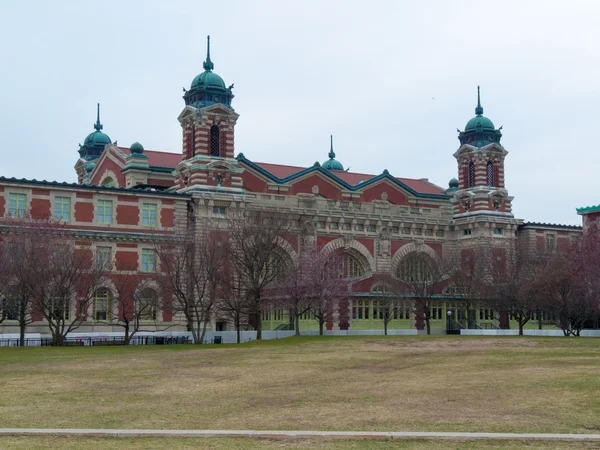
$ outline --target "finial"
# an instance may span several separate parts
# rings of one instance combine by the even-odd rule
[[[98,131],[102,130],[103,128],[102,124],[100,122],[100,105],[98,102],[97,107],[97,120],[95,124],[94,123],[94,128]]]
[[[328,156],[330,159],[334,159],[335,158],[335,154],[333,148],[333,135],[330,135],[330,151],[328,155]]]
[[[480,86],[477,87],[478,92],[477,97],[478,95],[477,106],[474,113],[477,115],[482,115],[483,113],[483,109],[481,105],[480,98]]]
[[[208,35],[207,38],[207,56],[205,62],[203,63],[203,67],[205,71],[209,71],[213,70],[214,66],[210,58],[210,35]]]

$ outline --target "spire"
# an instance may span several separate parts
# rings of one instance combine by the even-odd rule
[[[328,155],[328,156],[330,159],[334,159],[336,155],[335,154],[333,148],[333,135],[330,135],[330,151]]]
[[[477,97],[478,98],[477,102],[477,106],[475,110],[475,114],[478,115],[482,115],[483,113],[483,109],[481,105],[480,98],[480,86],[477,87],[478,92]]]
[[[97,120],[95,124],[94,125],[95,130],[98,131],[102,130],[103,128],[102,124],[100,122],[100,105],[98,102],[97,107]]]
[[[207,71],[212,71],[214,67],[214,65],[211,60],[210,57],[210,35],[208,35],[207,38],[207,55],[206,59],[203,64],[203,68]]]

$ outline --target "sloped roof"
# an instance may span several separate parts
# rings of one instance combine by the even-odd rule
[[[174,169],[181,161],[182,157],[182,153],[174,153],[158,151],[150,150],[144,150],[144,154],[148,157],[148,163],[150,166],[165,167]],[[118,146],[119,150],[120,150],[127,155],[131,154],[130,149],[126,147],[122,147]]]
[[[291,166],[267,163],[259,162],[253,163],[281,180],[306,170],[308,168],[297,166]],[[445,194],[444,189],[430,182],[419,179],[402,178],[398,177],[395,178],[418,193],[427,194]],[[377,177],[378,175],[341,171],[330,171],[331,174],[352,186],[357,186],[362,183]]]

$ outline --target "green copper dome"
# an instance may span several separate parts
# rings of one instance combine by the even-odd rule
[[[98,103],[97,108],[97,120],[94,126],[95,131],[89,134],[85,139],[83,145],[80,144],[79,155],[84,159],[89,161],[98,158],[104,150],[105,145],[110,144],[112,142],[109,136],[103,132],[102,133],[103,126],[100,122],[100,106]]]
[[[231,109],[231,101],[233,97],[232,91],[233,85],[226,87],[224,80],[217,74],[213,72],[214,65],[210,58],[210,36],[207,36],[207,57],[203,64],[204,71],[194,78],[189,91],[185,91],[184,99],[186,104],[198,108],[202,108],[214,104],[222,104]]]
[[[134,142],[130,147],[130,152],[133,154],[140,154],[144,152],[144,147],[138,142]]]
[[[466,125],[464,131],[459,130],[459,140],[461,145],[468,144],[479,148],[494,143],[500,144],[500,140],[502,135],[500,131],[502,127],[500,129],[496,129],[492,121],[483,115],[483,107],[481,106],[480,95],[480,88],[478,85],[478,97],[477,106],[475,109],[476,116],[469,120]]]
[[[333,138],[331,134],[330,139],[330,151],[328,155],[329,156],[329,160],[325,161],[322,165],[321,167],[327,170],[344,171],[344,167],[343,166],[339,161],[335,160],[335,154],[333,150]]]
[[[191,88],[200,87],[207,89],[207,88],[218,89],[226,90],[225,83],[223,79],[217,74],[211,71],[205,71],[194,78],[191,85]]]
[[[465,127],[465,131],[480,129],[495,130],[495,127],[492,121],[488,118],[481,115],[479,115],[474,117],[468,121]]]
[[[453,178],[449,180],[449,188],[458,188],[459,184],[459,180],[455,178]]]

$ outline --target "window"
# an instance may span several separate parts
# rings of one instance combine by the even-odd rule
[[[394,234],[399,234],[399,227],[395,226],[392,226],[391,228],[391,232]]]
[[[348,223],[344,223],[342,229],[345,230],[351,230],[351,224]]]
[[[442,320],[443,316],[443,307],[442,307],[438,304],[434,304],[431,306],[430,311],[430,319],[433,320]]]
[[[353,319],[358,320],[369,319],[369,315],[370,303],[369,301],[359,300],[354,303],[353,310]]]
[[[9,215],[21,217],[25,215],[26,211],[26,205],[27,199],[26,194],[10,193],[9,196]]]
[[[70,312],[70,302],[69,298],[61,297],[52,298],[52,302],[50,306],[50,311],[55,321],[68,321]]]
[[[404,227],[406,228],[402,228],[402,234],[410,234],[410,228]]]
[[[472,230],[470,229],[463,229],[462,232],[463,236],[470,236],[472,234]]]
[[[424,235],[427,236],[431,236],[433,235],[433,231],[429,229],[427,229],[426,231],[425,229]]]
[[[55,197],[54,202],[54,215],[55,219],[65,221],[69,221],[71,213],[70,197]]]
[[[214,156],[217,157],[221,156],[220,153],[220,130],[218,125],[212,125],[210,129],[210,156]]]
[[[474,187],[475,185],[475,166],[473,161],[471,161],[470,163],[469,161],[468,172],[468,187]]]
[[[20,297],[9,294],[7,296],[0,300],[0,320],[8,320],[6,321],[18,320],[19,310],[19,305],[21,304]]]
[[[368,225],[367,227],[367,231],[371,232],[375,232],[376,230],[376,226],[374,225]]]
[[[325,227],[325,223],[322,221],[319,221],[315,222],[315,228],[320,229],[326,228]]]
[[[97,207],[97,222],[104,224],[111,224],[113,215],[113,204],[112,200],[98,200]]]
[[[552,234],[547,234],[546,237],[546,252],[551,253],[555,252],[556,248],[556,235]]]
[[[496,227],[496,228],[493,229],[493,234],[499,236],[505,235],[504,234],[504,230],[505,229]]]
[[[420,282],[424,281],[429,282],[433,280],[436,267],[435,266],[435,262],[429,257],[421,253],[413,252],[406,256],[400,263],[397,269],[396,276],[400,279],[406,282]]]
[[[140,320],[153,321],[157,320],[157,313],[158,295],[155,289],[147,288],[140,291],[136,297],[137,304],[136,307],[136,313]]]
[[[215,206],[213,208],[213,215],[220,216],[226,216],[226,209],[225,207]]]
[[[94,314],[93,318],[97,321],[104,321],[109,320],[109,315],[110,293],[107,288],[101,288],[95,291],[94,298]]]
[[[444,235],[444,231],[442,230],[437,230],[435,234],[438,237],[443,237]]]
[[[489,162],[488,160],[486,170],[487,168],[487,186],[492,187],[495,185],[494,182],[494,165],[490,160]]]
[[[106,187],[116,187],[116,183],[112,177],[107,177],[101,181],[101,186]]]
[[[354,226],[354,230],[357,231],[362,231],[364,230],[364,226],[361,224],[357,224]]]
[[[327,264],[330,275],[331,276],[339,278],[355,278],[363,276],[365,273],[362,265],[354,256],[349,253],[343,252],[338,252],[329,260]]]
[[[150,203],[144,203],[142,209],[142,225],[147,226],[156,226],[157,212],[157,205]]]
[[[422,230],[423,229],[417,228],[413,230],[413,235],[422,235]]]
[[[112,266],[112,248],[107,246],[100,246],[96,248],[96,259],[98,266],[104,269],[109,270]]]
[[[337,229],[339,228],[338,223],[330,223],[329,226],[330,229]]]
[[[141,270],[144,272],[151,272],[155,270],[156,262],[156,254],[154,249],[142,249],[142,259]]]

